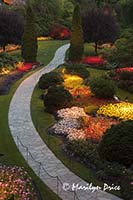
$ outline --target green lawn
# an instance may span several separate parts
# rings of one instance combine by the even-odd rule
[[[5,155],[0,157],[0,162],[3,164],[24,166],[27,171],[28,171],[32,178],[35,182],[39,189],[43,200],[59,200],[60,198],[55,195],[48,187],[44,185],[40,179],[34,174],[30,167],[28,167],[28,166],[23,158],[19,152],[11,136],[10,131],[8,125],[8,111],[10,102],[13,95],[15,91],[21,82],[28,76],[34,72],[33,70],[32,72],[30,72],[26,75],[20,80],[18,81],[12,86],[10,91],[8,95],[4,95],[0,96],[0,153]],[[67,42],[65,41],[46,41],[44,42],[39,42],[38,60],[45,64],[43,65],[47,65],[54,55],[55,50],[60,46]],[[20,55],[20,51],[15,51],[10,54],[19,55]]]

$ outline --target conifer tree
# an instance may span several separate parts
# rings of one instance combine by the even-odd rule
[[[79,4],[77,4],[74,9],[72,24],[72,29],[70,43],[69,53],[68,57],[71,62],[80,62],[81,58],[82,59],[84,48],[84,43],[82,27],[81,16]]]
[[[22,38],[22,56],[26,63],[27,62],[36,62],[37,52],[37,47],[38,49],[37,42],[37,37],[36,26],[34,13],[30,5],[28,5],[26,9],[26,20],[25,24],[24,31]]]

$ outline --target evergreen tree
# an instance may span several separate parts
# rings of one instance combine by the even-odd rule
[[[78,3],[75,7],[73,15],[72,26],[71,38],[70,43],[69,53],[68,57],[71,62],[80,62],[81,58],[82,59],[84,48],[84,43],[82,27],[81,20],[81,16],[79,4]]]
[[[26,21],[24,31],[22,38],[22,56],[26,63],[27,62],[36,62],[37,52],[37,35],[35,22],[35,18],[34,13],[30,5],[28,5],[26,9]]]

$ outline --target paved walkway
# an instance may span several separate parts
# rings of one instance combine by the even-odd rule
[[[18,88],[15,93],[11,101],[9,111],[8,117],[9,125],[10,130],[15,142],[24,158],[28,161],[28,163],[33,170],[44,182],[50,188],[64,200],[106,200],[119,200],[119,198],[107,193],[102,190],[92,193],[92,191],[88,190],[84,191],[79,189],[76,193],[78,197],[74,196],[74,192],[65,191],[60,183],[59,179],[64,183],[63,187],[67,190],[73,183],[85,186],[87,187],[87,183],[70,171],[67,167],[63,165],[61,161],[56,157],[42,140],[36,130],[34,126],[31,118],[30,105],[31,97],[34,89],[39,79],[42,74],[47,73],[51,71],[64,62],[65,53],[69,45],[64,45],[56,51],[55,55],[52,61],[44,68],[40,70],[23,81]],[[49,173],[52,177],[51,177],[46,173],[45,173],[44,169]],[[60,178],[52,178],[56,176]],[[24,146],[28,147],[27,150]],[[37,161],[35,163],[34,159]]]

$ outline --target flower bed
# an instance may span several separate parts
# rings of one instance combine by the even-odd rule
[[[89,87],[83,86],[82,87],[76,88],[70,91],[74,98],[75,97],[79,97],[77,96],[84,97],[89,97],[91,95],[91,91],[90,91]]]
[[[70,119],[70,118],[74,119],[78,119],[79,117],[83,117],[87,116],[86,113],[85,113],[83,108],[77,107],[74,106],[74,107],[62,109],[57,111],[57,116],[60,118]]]
[[[111,117],[117,117],[121,119],[128,120],[133,120],[133,104],[126,102],[119,102],[121,103],[112,104],[104,105],[101,107],[100,108],[97,112],[99,114],[100,114]]]
[[[7,75],[2,75],[0,78],[0,95],[3,95],[8,93],[11,85],[17,80],[21,78],[24,74],[24,72],[14,71],[13,72],[9,72],[11,73]]]
[[[15,200],[20,200],[18,199],[25,200],[37,200],[37,196],[35,192],[34,188],[32,184],[32,181],[27,172],[23,170],[23,168],[15,166],[14,167],[0,166],[0,200],[11,199],[9,198],[14,197]]]
[[[51,132],[52,132],[58,135],[68,136],[66,137],[70,140],[76,140],[83,139],[81,140],[91,139],[95,141],[99,141],[106,130],[111,127],[112,124],[117,124],[118,122],[119,121],[103,117],[94,117],[90,116],[85,113],[83,108],[75,107],[70,108],[62,109],[57,112],[57,116],[62,119],[53,126],[52,125]]]
[[[23,65],[17,69],[19,70],[17,71],[24,72],[34,68],[38,65],[40,64],[37,62],[33,62],[35,63],[23,63]]]
[[[116,69],[116,72],[121,72],[125,71],[129,72],[133,72],[133,67],[126,67],[124,68],[120,68]]]
[[[100,57],[96,56],[91,56],[93,57],[89,56],[88,57],[84,57],[82,60],[82,63],[86,64],[95,65],[101,65],[106,64],[107,61]]]
[[[83,84],[83,78],[80,77],[76,75],[65,74],[64,77],[64,85],[66,88],[67,89],[73,89],[78,87],[81,86],[82,82]]]

